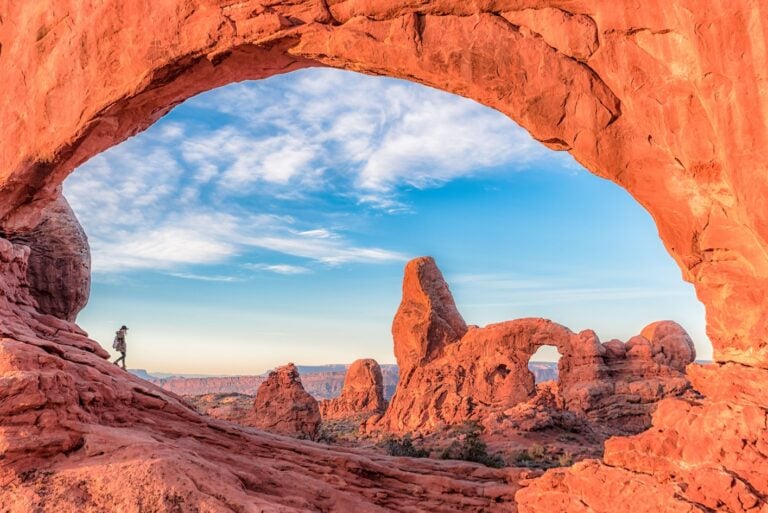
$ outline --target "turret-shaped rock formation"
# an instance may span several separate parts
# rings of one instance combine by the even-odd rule
[[[448,287],[432,258],[422,256],[406,264],[402,302],[393,322],[394,348],[400,370],[400,382],[389,408],[376,427],[389,431],[428,431],[444,424],[457,424],[471,419],[482,422],[534,397],[536,390],[533,374],[526,368],[530,358],[541,345],[555,346],[562,356],[559,365],[558,405],[582,419],[596,421],[620,431],[638,431],[648,426],[656,402],[665,396],[678,395],[690,388],[683,369],[696,357],[692,341],[680,326],[670,321],[660,321],[649,326],[626,344],[614,340],[603,345],[593,331],[587,330],[577,334],[549,320],[536,318],[521,319],[494,324],[484,327],[466,326],[456,307]]]
[[[382,372],[378,363],[372,359],[359,359],[352,363],[346,373],[343,388],[339,397],[333,399],[320,402],[321,415],[323,419],[334,419],[356,417],[364,417],[383,412],[388,404],[384,398]]]
[[[301,438],[314,439],[317,434],[321,421],[320,413],[317,401],[303,388],[298,371],[293,362],[273,370],[259,388],[253,406],[253,412],[245,419],[244,424],[275,433]]]

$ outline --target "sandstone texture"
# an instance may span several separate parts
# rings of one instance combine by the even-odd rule
[[[608,2],[577,0],[419,1],[375,0],[263,2],[254,1],[174,0],[159,2],[45,0],[37,2],[0,1],[0,70],[4,81],[0,109],[0,368],[2,382],[0,426],[0,509],[11,511],[177,511],[191,505],[202,511],[459,511],[706,511],[753,512],[766,510],[768,463],[766,444],[768,364],[768,159],[768,91],[764,86],[767,39],[764,24],[767,0]],[[604,464],[593,460],[528,481],[512,504],[516,475],[439,462],[409,462],[401,467],[349,451],[335,452],[304,442],[239,431],[199,416],[171,395],[106,364],[106,353],[69,321],[81,301],[75,288],[45,302],[45,287],[28,276],[31,253],[45,248],[7,240],[43,227],[47,206],[59,201],[61,181],[80,163],[151,125],[175,105],[197,93],[235,81],[263,78],[309,66],[327,66],[408,79],[476,100],[509,116],[550,148],[568,151],[588,170],[623,187],[654,217],[661,239],[707,309],[707,331],[715,349],[712,365],[688,365],[691,383],[705,398],[662,399],[647,432],[607,443]],[[470,336],[451,312],[441,312],[429,341],[443,343]],[[409,367],[440,357],[439,346],[402,346]],[[535,334],[562,331],[551,325],[527,322],[499,329]]]
[[[9,239],[13,242],[29,247],[31,252],[28,260],[27,277],[30,292],[37,302],[39,311],[69,321],[74,321],[77,315],[86,304],[90,293],[90,250],[86,236],[64,196],[59,192],[55,200],[44,209],[36,226],[9,234]]]
[[[247,417],[252,413],[253,408],[254,396],[235,393],[224,393],[222,394],[208,394],[189,396],[183,396],[183,399],[193,406],[197,411],[208,416],[218,419],[236,423],[241,425],[245,425]]]
[[[352,363],[346,374],[342,391],[339,397],[319,402],[322,419],[338,419],[354,417],[370,417],[371,415],[383,413],[387,406],[387,402],[384,398],[383,378],[381,368],[374,359],[359,359]]]
[[[106,511],[175,513],[193,511],[220,513],[239,512],[369,511],[373,512],[430,510],[446,512],[464,509],[515,511],[514,497],[520,473],[515,470],[493,470],[462,463],[392,458],[352,449],[338,450],[304,441],[240,427],[200,415],[177,396],[117,368],[107,360],[110,355],[73,323],[40,312],[26,279],[30,248],[0,238],[0,379],[4,396],[0,406],[0,510],[7,512],[93,513]]]
[[[275,433],[307,439],[315,439],[321,422],[320,412],[317,400],[304,390],[298,371],[294,364],[290,363],[270,372],[266,380],[260,385],[253,403],[253,410],[244,420],[244,424]]]
[[[448,286],[432,257],[420,257],[406,264],[402,300],[392,325],[394,348],[400,371],[400,382],[389,407],[378,423],[379,428],[391,432],[433,431],[445,425],[453,425],[472,420],[485,424],[514,424],[514,420],[505,418],[504,412],[535,397],[536,391],[534,376],[528,369],[529,358],[543,345],[555,346],[560,353],[557,387],[540,389],[550,394],[555,390],[557,408],[573,414],[553,413],[565,419],[580,418],[619,432],[638,432],[650,426],[650,416],[658,401],[667,396],[679,396],[690,388],[683,370],[696,358],[693,342],[683,328],[671,321],[655,322],[625,344],[615,339],[603,344],[592,330],[575,333],[549,320],[532,318],[509,321],[482,327],[466,326],[456,308]],[[527,420],[519,425],[532,425]]]

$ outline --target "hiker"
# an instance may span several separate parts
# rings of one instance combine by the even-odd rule
[[[113,348],[117,351],[121,353],[121,357],[118,358],[114,361],[115,365],[119,365],[118,362],[122,362],[122,367],[125,371],[126,367],[125,361],[126,353],[126,337],[128,329],[124,324],[116,333],[113,343]]]

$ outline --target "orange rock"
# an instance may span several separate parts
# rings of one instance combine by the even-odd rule
[[[407,265],[403,285],[403,296],[392,326],[393,334],[396,334],[395,355],[401,370],[399,375],[403,376],[402,368],[409,368],[440,355],[444,347],[459,340],[467,331],[467,326],[457,309],[452,296],[439,270],[430,257],[424,257],[410,261]]]
[[[532,0],[486,2],[361,0],[287,2],[174,0],[150,2],[48,0],[21,2],[0,2],[0,226],[3,234],[26,233],[40,226],[46,204],[57,200],[60,183],[77,165],[152,124],[176,104],[200,92],[239,80],[263,78],[309,66],[329,66],[412,80],[471,98],[508,115],[549,147],[568,151],[587,169],[624,187],[654,218],[662,241],[707,309],[707,330],[714,347],[714,365],[694,372],[694,385],[712,397],[673,402],[679,415],[660,406],[650,432],[613,442],[623,456],[607,447],[611,468],[592,462],[547,474],[518,494],[520,511],[762,511],[768,496],[763,393],[768,377],[768,180],[766,115],[764,0],[730,0],[712,5],[686,0],[615,2]],[[447,467],[425,462],[413,464],[414,472],[394,470],[390,460],[371,460],[274,441],[266,435],[223,434],[166,393],[124,376],[101,360],[106,353],[73,324],[39,311],[34,289],[26,285],[29,248],[4,241],[0,239],[0,403],[7,414],[0,418],[1,507],[14,513],[36,510],[83,511],[85,502],[98,509],[173,511],[183,500],[205,509],[326,510],[513,510],[499,474],[480,476],[462,466],[462,479],[450,480]],[[417,333],[404,348],[403,361],[435,358],[463,334],[452,315],[427,321],[439,333],[438,347],[425,346]],[[654,342],[633,344],[642,362],[654,354]],[[553,326],[530,325],[504,329],[558,331]],[[746,466],[737,460],[741,446],[749,455]],[[613,358],[623,350],[600,344]],[[76,305],[63,296],[50,305]],[[582,370],[595,368],[587,354]]]
[[[379,365],[374,359],[359,359],[352,363],[346,373],[342,390],[340,396],[336,398],[319,402],[322,419],[337,419],[355,417],[369,417],[374,414],[382,413],[387,406],[383,391],[383,376]]]
[[[19,231],[10,235],[10,241],[30,247],[31,252],[28,262],[27,277],[30,287],[30,292],[37,302],[39,311],[73,322],[80,310],[86,305],[90,292],[90,248],[85,234],[64,196],[59,193],[58,198],[45,209],[38,225],[31,229]]]
[[[266,380],[260,385],[253,403],[253,411],[241,423],[275,433],[301,438],[312,439],[316,437],[321,421],[320,412],[317,400],[304,390],[298,371],[292,362],[270,372]]]
[[[682,327],[671,321],[658,321],[625,344],[615,340],[602,345],[594,332],[587,330],[577,334],[549,320],[532,318],[497,323],[481,328],[471,325],[461,337],[451,326],[465,326],[447,286],[433,259],[424,257],[412,260],[405,267],[402,302],[393,322],[392,332],[401,378],[389,408],[378,422],[379,429],[392,432],[433,431],[439,427],[474,420],[484,423],[515,422],[501,414],[507,410],[520,426],[541,426],[544,419],[522,421],[530,410],[512,408],[535,397],[534,375],[527,369],[530,358],[541,345],[555,346],[561,354],[557,392],[557,407],[570,413],[552,411],[548,416],[559,418],[562,424],[576,425],[579,418],[619,432],[637,432],[649,426],[651,413],[661,398],[680,395],[690,388],[683,369],[696,358],[693,343]],[[430,348],[414,352],[413,347]]]

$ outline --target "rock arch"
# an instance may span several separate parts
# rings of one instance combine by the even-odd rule
[[[445,425],[455,425],[470,420],[486,425],[499,424],[506,410],[533,399],[537,391],[533,374],[528,370],[528,362],[538,348],[545,345],[556,347],[560,353],[556,396],[559,409],[568,411],[578,419],[592,421],[622,433],[642,431],[649,426],[650,414],[660,399],[682,395],[690,386],[684,375],[685,367],[696,359],[694,344],[683,328],[673,321],[659,321],[648,326],[626,343],[616,340],[602,343],[592,329],[576,333],[548,319],[524,318],[482,326],[467,326],[457,309],[449,288],[432,257],[420,257],[407,262],[403,283],[403,296],[392,326],[395,353],[398,361],[400,380],[389,407],[378,422],[378,428],[389,432],[434,431]]]
[[[764,384],[768,381],[768,224],[767,121],[768,96],[761,85],[766,56],[765,0],[728,0],[711,5],[685,0],[597,4],[584,0],[483,0],[476,2],[367,0],[274,2],[205,0],[156,2],[4,1],[0,1],[0,66],[5,91],[0,100],[0,226],[6,236],[27,233],[40,224],[45,205],[57,200],[59,184],[79,163],[149,126],[176,104],[201,91],[238,80],[260,78],[308,66],[328,66],[404,78],[475,99],[510,116],[550,148],[570,151],[587,169],[624,187],[652,214],[665,245],[707,309],[708,330],[717,364],[689,370],[693,382],[709,398],[700,404],[669,403],[657,413],[654,433],[614,441],[605,452],[611,468],[595,463],[573,469],[573,478],[541,479],[521,494],[521,510],[537,511],[536,490],[561,499],[562,510],[585,503],[600,511],[617,506],[615,494],[607,499],[578,476],[600,473],[603,480],[637,477],[628,493],[676,504],[675,512],[707,508],[744,512],[763,506],[767,493],[765,451],[757,446],[766,436]],[[57,425],[56,411],[69,420],[64,435],[51,429],[41,443],[29,442],[30,405],[11,399],[3,403],[4,455],[42,454],[60,454],[84,444],[83,426],[136,421],[142,415],[112,413],[109,404],[129,404],[138,411],[176,403],[168,396],[123,383],[114,392],[104,383],[115,378],[106,369],[100,378],[84,367],[99,368],[99,349],[74,326],[42,313],[26,282],[28,250],[2,242],[3,338],[0,364],[11,390],[36,391],[37,429]],[[706,451],[662,453],[696,439]],[[163,413],[198,422],[180,407],[162,406]],[[715,449],[739,446],[740,460]],[[708,430],[694,424],[701,418],[711,419]],[[647,474],[661,474],[664,485]]]

